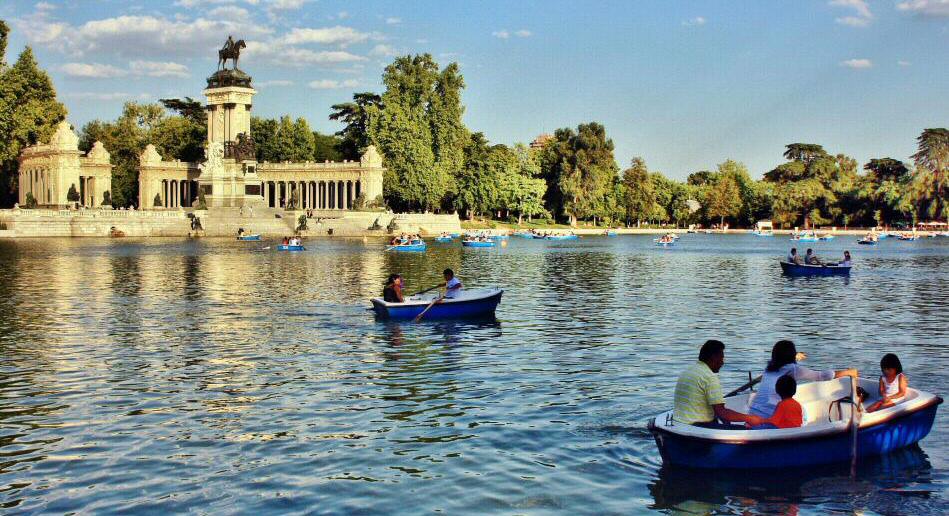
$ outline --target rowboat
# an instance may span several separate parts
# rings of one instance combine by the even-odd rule
[[[452,298],[447,298],[436,304],[425,314],[424,319],[469,318],[486,317],[494,314],[502,296],[503,290],[496,288],[486,288],[484,289],[463,289]],[[431,302],[437,298],[437,294],[423,294],[409,297],[402,303],[393,303],[387,302],[380,298],[371,299],[376,315],[382,318],[393,319],[413,319],[425,310]]]
[[[392,245],[386,248],[387,251],[407,252],[424,252],[427,247],[424,241],[418,240],[406,244]]]
[[[535,235],[529,232],[517,232],[519,233],[515,233],[515,236],[526,239],[534,239]]]
[[[503,234],[498,234],[496,235],[492,235],[490,238],[497,241],[503,240],[507,240],[509,239],[509,235]]]
[[[619,234],[615,231],[606,231],[605,234],[605,236],[610,237],[617,237],[618,235]]]
[[[835,238],[834,235],[822,235],[824,236],[819,236],[818,239],[820,241],[829,241],[834,239]]]
[[[773,237],[774,235],[773,231],[755,231],[751,233],[754,234],[752,235],[759,237]]]
[[[815,242],[819,241],[819,238],[815,236],[803,236],[797,235],[791,237],[792,242],[793,241],[808,242]]]
[[[465,247],[487,248],[496,247],[496,242],[492,240],[483,241],[479,240],[464,240],[461,244]]]
[[[437,236],[439,237],[435,237],[435,241],[439,243],[449,243],[453,241],[453,237],[449,236]]]
[[[575,234],[560,234],[558,235],[547,235],[542,237],[543,239],[548,240],[575,240],[579,239],[579,236]]]
[[[913,241],[918,240],[919,237],[916,235],[901,235],[897,238],[901,241]]]
[[[245,235],[237,236],[237,240],[240,241],[260,241],[261,239],[261,235],[257,234],[252,234],[254,235]]]
[[[858,411],[852,423],[851,416],[854,407],[849,401],[853,387],[849,377],[799,385],[794,399],[801,403],[805,416],[804,425],[798,428],[761,430],[739,429],[708,429],[673,421],[672,410],[658,415],[647,424],[654,437],[664,464],[697,468],[722,469],[746,469],[799,467],[850,461],[854,426],[857,433],[857,458],[879,455],[912,445],[923,439],[931,431],[938,405],[944,401],[938,396],[908,387],[906,396],[895,405],[872,413]],[[726,408],[747,414],[755,393],[726,398]],[[860,379],[858,385],[870,394],[862,405],[868,406],[878,399],[878,379]]]
[[[282,244],[277,246],[277,251],[288,251],[292,252],[297,251],[304,251],[305,247],[302,245],[286,245]]]
[[[827,265],[817,265],[797,264],[790,262],[780,261],[782,271],[785,275],[792,276],[825,276],[846,275],[850,275],[851,266]]]
[[[877,245],[878,241],[874,240],[861,239],[856,242],[860,245]]]
[[[664,247],[669,247],[675,245],[676,241],[672,240],[673,241],[667,241],[665,242],[661,241],[657,241],[655,242],[657,246]]]

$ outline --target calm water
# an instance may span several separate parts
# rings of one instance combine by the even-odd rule
[[[918,447],[861,464],[857,480],[846,479],[847,465],[804,472],[707,474],[664,468],[645,425],[649,416],[669,408],[676,375],[693,362],[702,341],[715,336],[729,346],[721,380],[726,389],[745,382],[749,370],[760,372],[776,339],[793,338],[815,367],[855,366],[875,376],[880,355],[891,350],[900,355],[912,386],[947,395],[949,372],[949,239],[883,243],[875,249],[854,245],[854,236],[812,246],[833,257],[849,247],[857,263],[852,278],[789,279],[781,276],[776,261],[790,246],[785,237],[686,235],[674,249],[656,248],[649,237],[587,238],[575,243],[513,240],[503,251],[433,245],[426,254],[384,254],[382,241],[313,240],[299,255],[259,250],[261,244],[214,240],[0,240],[0,505],[16,512],[283,512],[370,513],[415,512],[585,513],[704,512],[746,514],[777,512],[945,513],[949,508],[949,408],[941,407],[933,433]],[[453,267],[468,286],[500,285],[507,289],[495,322],[396,324],[375,321],[366,307],[390,271],[402,272],[413,291],[433,285],[445,266]]]

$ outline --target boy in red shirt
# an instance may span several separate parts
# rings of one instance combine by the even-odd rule
[[[775,390],[782,399],[782,401],[778,403],[772,416],[760,425],[753,428],[757,429],[796,428],[802,426],[803,422],[803,411],[801,406],[793,397],[796,392],[796,382],[794,378],[788,374],[778,379],[775,386]]]

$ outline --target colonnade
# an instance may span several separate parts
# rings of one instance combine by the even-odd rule
[[[167,208],[191,207],[195,198],[194,192],[198,189],[195,181],[187,180],[162,180],[162,189],[162,207]]]
[[[19,188],[23,195],[19,202],[26,203],[26,192],[31,192],[38,205],[43,205],[54,204],[52,200],[52,190],[50,182],[50,171],[42,168],[34,168],[21,172],[21,178]]]
[[[95,186],[95,178],[92,176],[79,176],[79,186],[80,202],[82,206],[89,207],[96,207]]]
[[[286,206],[287,202],[299,193],[297,209],[342,210],[350,210],[354,208],[355,201],[362,191],[361,180],[338,180],[334,181],[263,181],[263,197],[267,206],[273,208],[281,208]]]

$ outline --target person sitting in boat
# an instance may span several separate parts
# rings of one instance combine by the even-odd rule
[[[442,297],[450,299],[455,297],[461,290],[463,286],[460,280],[454,276],[453,269],[447,268],[442,273],[446,281],[438,286],[441,287],[446,287],[446,294]]]
[[[806,252],[805,258],[804,262],[808,265],[820,265],[822,264],[820,260],[816,255],[811,248],[808,248]]]
[[[845,250],[844,253],[843,260],[838,263],[838,266],[843,266],[847,267],[851,266],[852,261],[851,260],[851,256],[849,252]]]
[[[239,228],[237,232],[237,236],[240,237],[244,236],[244,234],[245,232],[243,228]]]
[[[287,237],[285,236],[282,241],[282,245],[286,246],[289,245],[289,237]]]
[[[800,365],[796,362],[806,357],[803,353],[799,355],[793,342],[789,340],[779,340],[772,348],[771,359],[761,377],[759,391],[755,394],[750,407],[750,414],[767,418],[772,415],[781,398],[776,390],[776,384],[779,378],[786,376],[790,376],[798,382],[803,381],[825,381],[846,376],[857,378],[857,369],[816,371]]]
[[[802,259],[798,253],[796,248],[791,248],[790,253],[787,258],[788,263],[800,264],[803,263]]]
[[[745,414],[726,408],[717,374],[725,362],[724,353],[725,345],[719,340],[708,340],[702,346],[696,363],[680,375],[675,386],[673,419],[678,422],[707,428],[730,429],[740,429],[744,427],[728,424],[732,422],[745,423],[752,426],[760,425],[765,419],[759,416]]]
[[[882,374],[879,381],[879,392],[881,399],[871,405],[866,411],[872,412],[892,406],[906,395],[908,384],[907,378],[903,373],[901,362],[895,354],[887,353],[881,360],[880,365]]]
[[[383,297],[384,301],[394,303],[400,303],[404,302],[404,299],[402,291],[403,282],[402,277],[398,274],[391,274],[389,277],[383,290]]]
[[[765,429],[798,428],[803,426],[803,409],[799,402],[793,399],[797,386],[796,380],[792,376],[786,375],[779,378],[776,383],[775,389],[781,400],[777,405],[773,414],[760,425],[753,427],[755,429]]]

